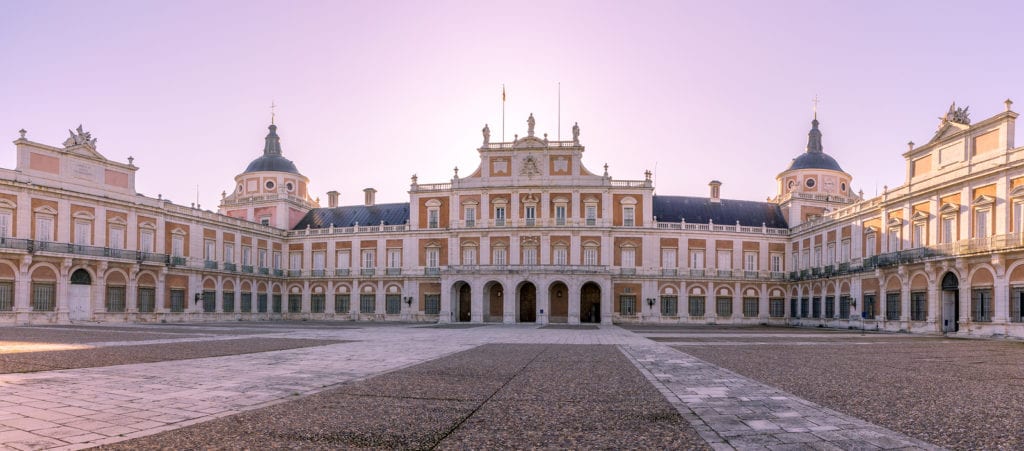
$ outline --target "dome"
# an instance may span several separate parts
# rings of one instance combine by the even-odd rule
[[[262,155],[251,162],[243,173],[259,172],[264,171],[284,172],[301,175],[293,162],[283,157],[280,144],[280,139],[276,132],[277,128],[273,123],[268,127],[269,132],[265,139],[265,147]]]
[[[822,134],[818,128],[819,122],[815,117],[812,123],[812,127],[808,134],[809,138],[806,152],[795,158],[793,160],[787,171],[803,169],[820,169],[844,172],[836,160],[823,152],[822,139]]]

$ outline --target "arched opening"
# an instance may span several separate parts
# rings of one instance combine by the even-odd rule
[[[941,282],[942,296],[942,328],[943,332],[956,332],[959,328],[959,282],[957,276],[951,272],[947,272],[943,277]]]
[[[70,277],[70,285],[68,288],[68,299],[69,319],[73,321],[78,320],[88,320],[91,316],[91,288],[92,278],[88,271],[82,268],[73,271]]]
[[[518,291],[517,316],[519,322],[536,322],[536,286],[530,282],[523,282],[519,287]]]
[[[497,282],[491,282],[484,286],[487,297],[485,301],[484,317],[484,321],[491,322],[503,322],[503,299],[504,291],[502,285]]]
[[[550,285],[549,290],[550,307],[549,316],[549,322],[554,323],[568,323],[568,290],[566,284],[562,282],[555,282]]]
[[[581,287],[580,298],[580,323],[599,323],[601,320],[601,289],[599,285],[593,282],[588,282]]]
[[[461,322],[467,322],[471,321],[471,287],[468,283],[460,281],[453,286],[452,301],[452,308],[455,313],[455,320]]]

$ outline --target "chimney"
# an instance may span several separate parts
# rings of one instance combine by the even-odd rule
[[[721,199],[720,198],[720,187],[722,183],[716,180],[712,180],[709,184],[710,190],[710,202],[715,203],[719,203]]]
[[[375,196],[376,190],[373,188],[367,188],[363,190],[365,195],[365,206],[373,206],[375,203]]]
[[[338,202],[340,193],[337,191],[332,190],[332,191],[327,192],[328,198],[328,208],[334,208],[338,207]]]

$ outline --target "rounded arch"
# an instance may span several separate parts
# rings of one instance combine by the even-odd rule
[[[659,289],[659,294],[671,296],[675,296],[680,294],[680,288],[678,284],[673,282],[669,282],[665,283],[662,283]]]
[[[365,282],[359,285],[359,293],[364,294],[369,294],[376,293],[377,289],[377,284],[369,282]]]
[[[482,314],[485,321],[503,321],[503,315],[505,292],[504,284],[496,280],[490,280],[484,283],[482,293],[484,297],[483,309]],[[463,282],[468,286],[468,282]]]
[[[718,286],[715,293],[716,296],[725,297],[730,297],[733,295],[733,291],[731,287],[727,286]]]
[[[278,283],[272,283],[271,289],[273,293],[273,294],[278,295],[282,294],[282,288],[283,290],[282,284]]]
[[[266,282],[261,281],[257,283],[256,287],[257,287],[256,291],[260,293],[266,293],[270,290],[268,290],[268,286]]]
[[[705,287],[700,284],[691,284],[688,289],[688,294],[692,296],[701,296],[705,295]]]
[[[990,286],[994,284],[993,270],[985,264],[984,266],[980,266],[971,271],[969,277],[971,287],[982,286]]]
[[[351,286],[347,283],[340,283],[335,286],[335,291],[338,293],[342,294],[346,294],[350,292],[351,290]]]
[[[943,275],[940,286],[944,290],[959,290],[959,278],[957,274],[953,271],[948,271]]]
[[[799,297],[799,290],[797,286],[793,286],[790,290],[790,297],[795,298]]]
[[[223,281],[222,285],[222,289],[225,291],[234,291],[234,283],[231,279],[227,279]]]
[[[289,294],[301,294],[303,290],[301,284],[296,283],[292,283],[287,286],[286,291]]]
[[[918,272],[911,275],[910,289],[915,291],[919,291],[926,290],[929,284],[927,276],[924,272]]]
[[[600,323],[601,319],[601,298],[603,290],[600,284],[594,281],[587,281],[581,285],[580,292],[580,322]]]
[[[556,279],[548,284],[549,306],[549,322],[556,323],[568,323],[568,284],[564,281],[560,279]]]
[[[0,279],[13,280],[17,278],[18,269],[14,265],[7,261],[0,260]]]
[[[141,287],[154,287],[156,284],[156,276],[152,273],[148,271],[141,271],[137,276],[137,284]]]
[[[769,288],[769,296],[774,298],[778,298],[785,297],[785,291],[782,287],[778,286],[774,286]]]
[[[78,268],[70,272],[70,284],[77,285],[91,285],[93,281],[93,275],[90,271],[83,267]]]
[[[318,294],[322,294],[327,292],[325,284],[321,282],[317,282],[309,285],[309,289],[311,293]]]
[[[741,293],[743,297],[751,298],[752,297],[760,297],[760,290],[757,286],[749,285],[741,288]]]
[[[886,292],[897,292],[901,290],[902,282],[901,278],[898,275],[894,274],[886,278],[885,289]]]
[[[251,292],[252,290],[252,284],[250,281],[246,280],[242,280],[239,285],[239,287],[240,291],[245,292]]]
[[[810,292],[812,296],[815,296],[820,297],[823,293],[824,287],[823,289],[823,284],[819,283],[816,283],[812,285]]]
[[[839,283],[838,293],[842,295],[849,295],[850,291],[850,284],[848,281],[844,281]]]
[[[867,293],[877,293],[879,290],[879,282],[877,278],[872,277],[868,277],[861,280],[862,292]]]
[[[536,322],[537,316],[537,284],[529,280],[524,280],[516,284],[515,291],[516,296],[515,305],[516,316],[517,322]]]
[[[1024,284],[1024,258],[1015,262],[1008,267],[1006,273],[1008,275],[1007,278],[1008,283],[1018,285]]]
[[[212,277],[205,277],[202,284],[203,290],[208,291],[212,291],[216,290],[217,286],[216,280]]]
[[[460,280],[453,283],[450,288],[450,306],[454,321],[467,322],[472,320],[473,313],[472,308],[472,291],[474,289],[470,283],[464,280]],[[488,306],[484,305],[481,307],[484,312],[488,311]],[[487,320],[486,313],[482,319]]]
[[[127,274],[122,270],[118,268],[111,268],[107,273],[105,278],[107,286],[123,286],[127,285]]]
[[[402,284],[394,282],[390,282],[385,284],[384,289],[385,294],[399,294],[403,293],[403,288]]]

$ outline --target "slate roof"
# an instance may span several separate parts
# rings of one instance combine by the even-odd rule
[[[822,135],[819,129],[819,121],[815,118],[812,122],[812,127],[808,134],[808,143],[806,152],[793,159],[793,160],[787,171],[802,169],[822,169],[833,170],[843,172],[837,161],[832,157],[823,152]]]
[[[405,224],[409,218],[409,203],[393,203],[389,204],[379,204],[371,206],[360,205],[356,206],[346,206],[331,208],[319,208],[310,210],[295,226],[293,230],[305,229],[307,225],[311,228],[328,228],[332,224],[336,227],[348,227],[353,226],[357,223],[362,226],[371,225],[380,225],[382,221],[387,225]]]
[[[743,226],[760,227],[764,225],[771,228],[789,228],[779,206],[772,203],[740,200],[722,199],[717,203],[712,203],[709,198],[703,197],[675,196],[667,196],[655,195],[653,199],[653,214],[659,222],[680,222],[684,217],[687,223],[707,224],[711,220],[714,224],[727,225],[735,225],[737,221]]]
[[[269,132],[265,139],[265,146],[263,155],[252,161],[247,167],[244,173],[267,171],[285,172],[294,174],[301,175],[294,163],[290,160],[283,157],[280,143],[280,139],[276,132],[277,128],[273,123],[268,128]]]

